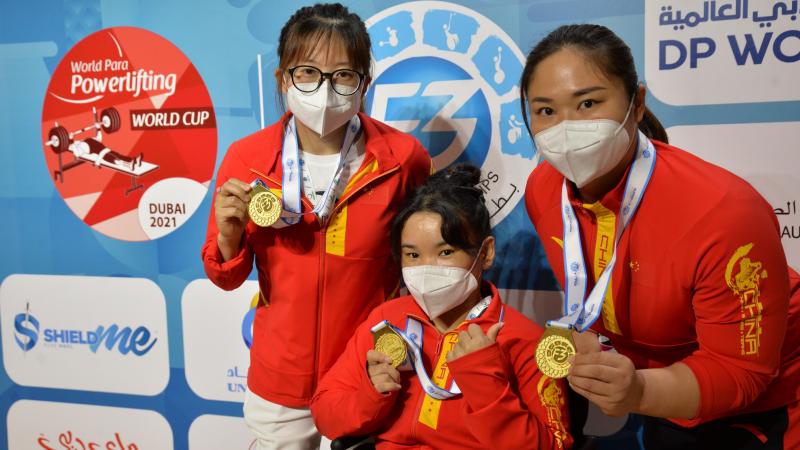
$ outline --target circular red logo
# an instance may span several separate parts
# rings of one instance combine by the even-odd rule
[[[71,210],[89,226],[108,237],[129,241],[144,241],[164,236],[181,226],[199,206],[206,194],[214,170],[217,148],[216,122],[210,96],[197,70],[179,49],[161,36],[140,28],[117,27],[97,31],[79,42],[67,53],[54,72],[45,96],[42,120],[42,138],[46,162],[58,190]]]

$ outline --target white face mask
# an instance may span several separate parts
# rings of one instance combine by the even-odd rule
[[[286,98],[289,109],[300,122],[321,136],[324,136],[337,129],[349,121],[359,110],[361,102],[360,88],[352,95],[344,96],[335,92],[331,87],[327,78],[316,91],[309,93],[302,92],[290,83],[287,91]],[[313,89],[316,83],[309,83],[306,88]]]
[[[425,265],[402,268],[403,278],[406,286],[418,305],[426,314],[432,320],[462,304],[478,286],[478,282],[472,271],[479,258],[476,258],[470,269],[457,267],[434,265]],[[479,256],[483,247],[478,251]]]
[[[610,119],[580,120],[565,120],[556,125],[534,135],[534,141],[543,158],[551,164],[555,169],[580,188],[610,171],[619,164],[627,152],[631,140],[624,126],[630,114],[633,103],[632,99],[622,124]]]

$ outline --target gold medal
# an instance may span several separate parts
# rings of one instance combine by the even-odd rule
[[[376,344],[374,346],[375,350],[385,354],[392,358],[392,366],[396,368],[401,366],[406,361],[407,355],[407,350],[406,345],[402,338],[388,326],[372,333]]]
[[[248,205],[248,212],[252,221],[261,227],[268,227],[275,223],[280,218],[281,210],[281,203],[277,196],[268,189],[260,185],[253,188],[250,193],[251,199]]]
[[[554,327],[548,327],[540,340],[537,346],[535,355],[536,361],[542,373],[547,376],[554,379],[563,378],[567,376],[570,365],[568,358],[576,354],[575,348],[571,334],[571,330]]]

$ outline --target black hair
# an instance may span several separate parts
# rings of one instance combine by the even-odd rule
[[[277,52],[280,69],[288,69],[287,64],[301,57],[312,54],[320,46],[329,44],[334,36],[342,40],[354,69],[371,78],[371,40],[364,23],[358,15],[350,12],[348,8],[339,3],[325,3],[301,8],[294,13],[281,30]]]
[[[627,44],[608,28],[600,25],[590,24],[562,25],[550,33],[535,46],[528,55],[520,82],[520,97],[523,119],[531,135],[527,110],[527,89],[537,65],[548,57],[565,48],[575,49],[581,52],[607,76],[616,78],[622,81],[629,99],[636,93],[639,81],[631,51]],[[639,129],[649,138],[668,143],[668,138],[663,126],[646,106],[644,116],[638,125]]]
[[[426,183],[416,188],[392,222],[390,238],[393,256],[400,262],[401,238],[402,231],[409,217],[418,212],[429,212],[438,214],[442,218],[441,234],[445,242],[459,249],[473,253],[477,252],[484,240],[491,235],[490,216],[485,204],[483,192],[478,186],[481,176],[480,169],[473,165],[465,163],[459,163],[436,173],[429,177]]]
[[[302,7],[295,12],[281,29],[277,51],[280,71],[285,71],[292,62],[312,54],[322,45],[329,45],[334,36],[341,39],[346,50],[353,69],[365,75],[365,83],[371,79],[371,40],[365,24],[358,15],[350,12],[348,8],[339,3],[320,3],[312,6]],[[276,92],[276,101],[281,110],[285,111],[285,106],[280,92]]]

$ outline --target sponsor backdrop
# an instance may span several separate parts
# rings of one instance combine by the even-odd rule
[[[0,271],[0,330],[2,335],[0,381],[0,448],[216,449],[249,447],[253,442],[241,418],[257,283],[252,278],[236,291],[222,292],[205,278],[199,256],[210,205],[209,186],[230,142],[260,129],[262,108],[267,124],[280,117],[273,75],[279,29],[301,2],[273,2],[265,0],[169,1],[60,0],[17,2],[0,0],[0,236],[5,236]],[[526,178],[539,159],[522,123],[518,103],[518,81],[529,47],[559,24],[591,21],[609,26],[631,45],[642,80],[649,87],[649,104],[668,129],[673,142],[748,179],[773,204],[790,264],[800,267],[800,148],[800,21],[797,1],[745,0],[645,0],[409,1],[346,1],[367,23],[373,40],[374,80],[365,105],[369,114],[421,139],[440,168],[457,161],[470,161],[482,167],[484,190],[499,245],[498,263],[490,275],[514,305],[538,321],[558,313],[561,298],[522,202]],[[638,448],[635,420],[627,426],[595,416],[587,429],[607,436],[605,448]]]

